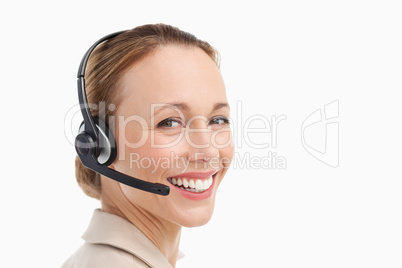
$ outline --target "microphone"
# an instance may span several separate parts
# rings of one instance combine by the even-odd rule
[[[153,183],[141,180],[137,178],[129,176],[125,174],[99,164],[95,158],[95,155],[91,153],[91,149],[82,144],[88,144],[87,140],[82,136],[87,135],[82,133],[77,136],[76,141],[76,150],[84,166],[94,171],[114,180],[137,189],[164,196],[168,195],[170,192],[170,187],[159,183]]]

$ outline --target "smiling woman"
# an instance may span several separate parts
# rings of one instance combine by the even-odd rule
[[[209,44],[177,28],[162,24],[140,26],[120,34],[104,42],[94,50],[88,61],[86,86],[88,101],[92,107],[108,107],[108,109],[91,109],[92,115],[107,123],[116,140],[117,157],[108,166],[113,170],[148,182],[169,185],[170,193],[166,196],[149,193],[111,179],[84,167],[79,158],[76,159],[76,175],[78,183],[86,194],[100,200],[101,208],[95,211],[90,224],[83,237],[86,242],[65,263],[63,267],[174,267],[178,258],[181,228],[199,226],[207,223],[212,216],[217,189],[228,169],[234,154],[229,118],[230,112],[223,80],[219,68],[217,53]]]

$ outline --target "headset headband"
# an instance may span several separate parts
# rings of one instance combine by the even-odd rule
[[[85,76],[86,66],[89,58],[94,49],[99,45],[105,41],[114,37],[126,31],[120,31],[106,36],[100,39],[91,46],[86,53],[82,59],[79,67],[77,76],[78,90],[79,101],[81,109],[85,124],[85,132],[91,134],[98,145],[99,140],[98,137],[98,130],[91,114],[90,109],[87,98],[85,84]],[[99,146],[95,147],[99,149]],[[99,154],[99,152],[96,153]]]

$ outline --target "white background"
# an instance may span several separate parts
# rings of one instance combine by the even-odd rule
[[[75,182],[74,163],[75,151],[71,143],[71,132],[76,133],[80,118],[64,123],[78,101],[76,93],[76,74],[80,60],[87,48],[103,35],[144,24],[161,22],[174,25],[208,41],[221,52],[222,69],[234,115],[238,110],[237,102],[241,100],[243,121],[256,114],[266,117],[285,115],[287,119],[278,124],[276,148],[256,149],[244,143],[237,149],[238,155],[265,156],[269,150],[286,159],[286,170],[250,167],[232,168],[221,185],[213,218],[206,226],[183,230],[181,249],[187,256],[178,262],[177,267],[402,267],[402,204],[401,137],[402,8],[399,1],[252,1],[71,1],[6,1],[0,5],[1,49],[1,111],[2,171],[0,191],[1,218],[0,239],[2,246],[0,267],[58,267],[83,241],[79,238],[86,228],[93,210],[99,206],[98,201],[85,196]],[[312,112],[337,99],[339,104],[339,166],[334,168],[312,157],[303,147],[301,141],[301,125]],[[252,139],[257,143],[269,141],[269,134],[256,134]]]

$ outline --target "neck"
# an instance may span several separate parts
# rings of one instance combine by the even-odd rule
[[[129,221],[141,231],[161,252],[167,259],[172,266],[175,267],[178,255],[181,231],[181,226],[163,219],[132,203],[124,196],[118,183],[115,183],[112,189],[102,186],[101,205],[103,211],[116,215]]]

